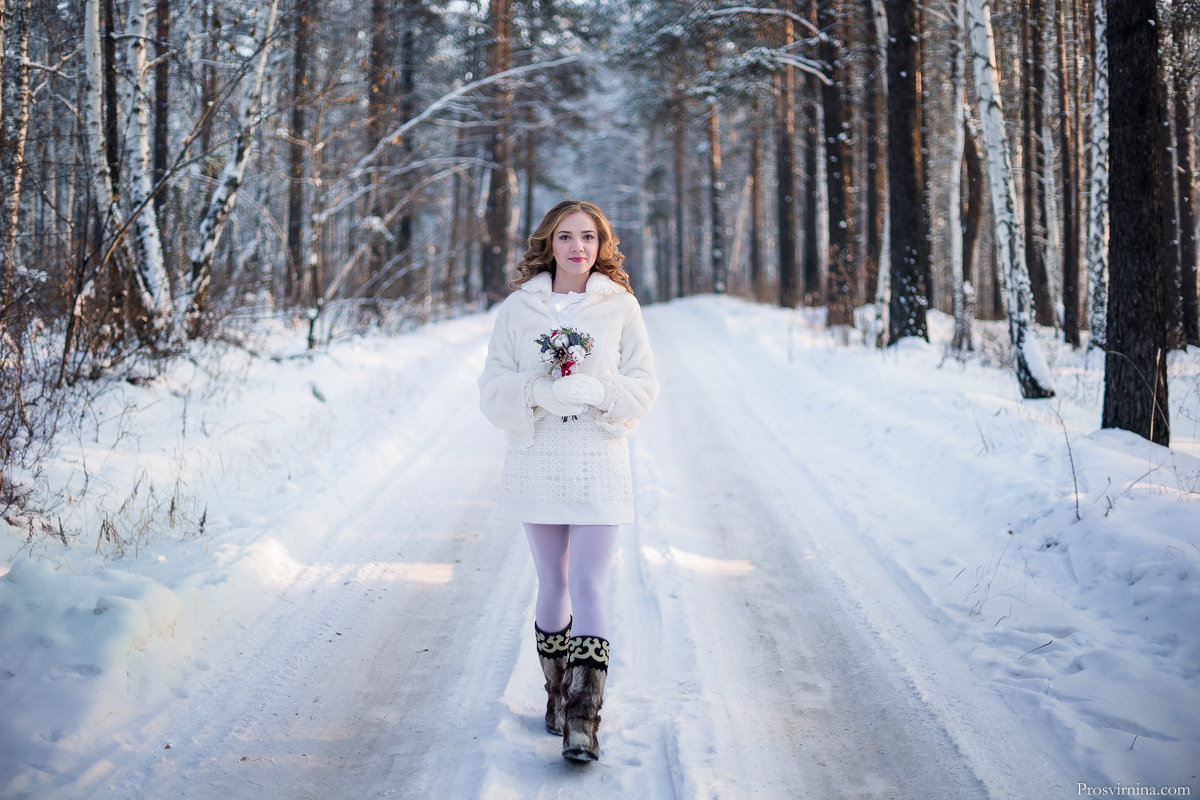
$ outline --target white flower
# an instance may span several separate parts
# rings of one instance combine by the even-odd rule
[[[587,354],[587,352],[583,346],[579,345],[573,345],[568,348],[569,358],[577,362],[583,359]]]
[[[570,340],[568,334],[564,332],[559,332],[551,338],[551,344],[556,348],[561,348],[567,346]]]

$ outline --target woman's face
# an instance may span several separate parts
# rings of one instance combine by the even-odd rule
[[[579,276],[588,274],[596,262],[599,246],[599,238],[596,224],[588,214],[578,210],[561,219],[553,234],[552,239],[553,254],[557,269],[566,275]]]

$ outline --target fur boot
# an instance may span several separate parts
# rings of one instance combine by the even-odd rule
[[[599,746],[597,734],[609,659],[609,641],[598,637],[572,637],[570,641],[570,648],[564,681],[566,692],[565,718],[562,754],[564,758],[576,761],[597,761],[599,756]]]
[[[565,710],[565,696],[564,675],[567,665],[571,623],[562,631],[557,633],[548,633],[540,629],[535,623],[535,633],[540,664],[546,681],[547,703],[545,717],[546,730],[553,735],[562,735]]]

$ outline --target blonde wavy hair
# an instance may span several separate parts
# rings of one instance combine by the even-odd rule
[[[596,261],[592,269],[603,274],[633,294],[628,274],[622,267],[625,257],[619,250],[619,241],[603,212],[596,205],[583,201],[570,200],[560,202],[548,211],[537,228],[528,238],[527,247],[517,267],[520,276],[509,284],[514,290],[541,272],[549,272],[553,279],[555,272],[552,237],[561,222],[566,216],[578,212],[586,213],[595,223],[599,241]]]

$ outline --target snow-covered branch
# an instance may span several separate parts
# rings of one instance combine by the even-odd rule
[[[808,19],[789,10],[784,9],[764,8],[749,6],[738,6],[711,10],[704,13],[705,19],[716,20],[731,16],[747,15],[784,17],[805,28],[811,32],[813,36],[819,39],[828,37]]]
[[[581,63],[598,57],[589,53],[579,53],[548,61],[529,64],[511,68],[462,85],[434,101],[421,112],[382,137],[372,149],[355,163],[349,171],[349,178],[354,179],[360,177],[367,167],[379,158],[386,149],[395,141],[399,141],[412,129],[448,105],[459,97],[495,83],[507,81],[524,74],[553,68],[573,63]]]

